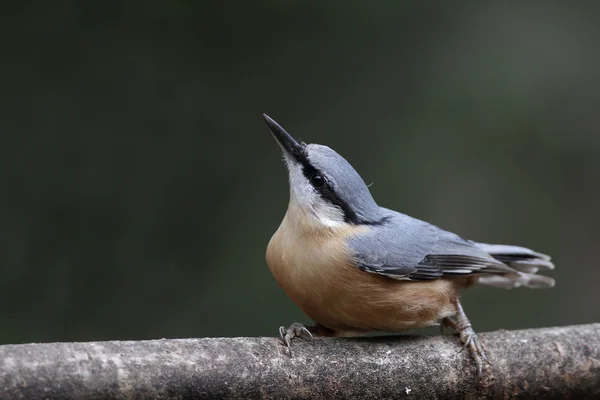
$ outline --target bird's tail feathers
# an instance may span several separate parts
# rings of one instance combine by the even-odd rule
[[[498,245],[482,243],[474,243],[478,247],[489,254],[496,259],[508,265],[512,268],[516,270],[515,274],[503,274],[505,275],[490,274],[484,275],[479,278],[480,283],[503,288],[513,288],[523,286],[531,288],[549,288],[554,286],[555,282],[552,278],[540,275],[536,275],[537,271],[554,269],[554,265],[549,256],[524,247],[508,245]]]
[[[500,274],[486,274],[479,277],[479,283],[491,286],[507,289],[517,288],[522,286],[535,289],[551,288],[555,285],[555,281],[552,277],[521,272],[514,274],[498,275]]]

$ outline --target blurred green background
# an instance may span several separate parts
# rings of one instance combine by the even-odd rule
[[[278,150],[260,115],[265,111],[303,141],[328,144],[349,159],[369,184],[377,202],[479,241],[524,245],[553,255],[557,285],[552,290],[473,288],[464,293],[464,307],[478,331],[585,323],[599,320],[600,172],[600,2],[476,3],[393,1],[372,2],[268,1],[145,1],[55,1],[42,6],[25,2],[5,3],[0,18],[2,49],[0,61],[0,343],[259,335],[277,336],[277,327],[294,321],[309,322],[273,281],[264,259],[267,244],[285,213],[288,199],[287,175]]]

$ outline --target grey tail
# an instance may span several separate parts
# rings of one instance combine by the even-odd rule
[[[497,245],[481,243],[473,243],[478,247],[489,254],[496,259],[506,264],[515,270],[515,274],[506,274],[502,275],[492,274],[482,275],[479,280],[480,283],[503,288],[511,288],[523,286],[531,288],[549,288],[555,285],[554,279],[541,275],[535,275],[540,271],[553,270],[554,266],[549,256],[523,247],[507,245]]]

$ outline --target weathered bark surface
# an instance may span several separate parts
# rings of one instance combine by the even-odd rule
[[[294,357],[290,356],[277,338],[216,338],[117,342],[25,344],[0,346],[0,399],[150,399],[215,398],[264,399],[343,398],[369,399],[492,398],[600,398],[600,324],[585,325],[516,331],[499,331],[480,335],[493,366],[487,369],[485,378],[476,386],[474,368],[467,351],[458,354],[459,346],[455,337],[397,337],[346,339],[297,339],[293,341]]]

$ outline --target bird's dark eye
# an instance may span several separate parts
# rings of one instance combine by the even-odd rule
[[[310,181],[313,186],[319,188],[324,186],[325,182],[325,181],[324,177],[320,174],[319,175],[318,173],[311,176]]]

